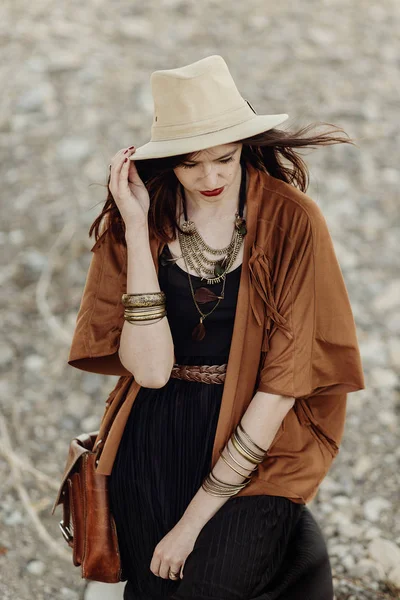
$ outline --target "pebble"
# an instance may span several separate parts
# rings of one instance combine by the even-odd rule
[[[354,476],[357,480],[363,479],[364,476],[372,469],[373,465],[372,458],[368,455],[362,455],[358,457],[353,468],[353,472]]]
[[[98,429],[99,428],[100,420],[98,416],[94,415],[90,415],[81,420],[80,424],[82,429],[86,431],[94,431]]]
[[[20,96],[16,104],[16,109],[23,112],[32,112],[40,110],[46,110],[46,105],[49,105],[53,101],[54,93],[54,88],[49,82],[43,81],[38,83]]]
[[[90,407],[92,401],[90,395],[87,394],[81,391],[75,391],[69,394],[65,400],[66,411],[75,417],[80,419],[83,418]]]
[[[370,557],[384,569],[386,574],[400,566],[400,548],[395,543],[390,540],[382,538],[375,538],[369,543],[368,550]]]
[[[40,371],[43,369],[46,363],[46,359],[42,356],[36,355],[28,355],[24,360],[24,367],[29,371],[35,372]]]
[[[87,138],[83,138],[76,136],[69,137],[66,137],[58,143],[56,150],[57,155],[60,161],[67,163],[79,164],[83,160],[87,159],[92,151],[92,146],[90,142]]]
[[[46,569],[46,565],[41,561],[35,559],[28,562],[26,567],[28,572],[35,575],[42,575]]]
[[[394,370],[387,368],[383,368],[377,367],[370,370],[370,375],[371,385],[377,388],[384,387],[393,388],[398,382],[398,375]]]
[[[97,582],[90,582],[86,588],[84,596],[84,600],[122,600],[123,596],[124,583],[109,584]]]
[[[379,296],[374,299],[373,305],[376,311],[381,312],[386,312],[394,309],[398,309],[400,305],[400,280],[395,280],[389,282],[385,289],[383,290]]]
[[[388,576],[388,581],[394,586],[398,589],[400,590],[400,564],[399,564],[389,571]]]
[[[15,355],[12,347],[8,345],[3,341],[3,342],[0,346],[0,367],[4,367],[10,364],[13,360]]]
[[[364,505],[364,513],[366,520],[374,522],[379,521],[382,511],[387,510],[391,508],[391,503],[386,499],[382,497],[375,497],[366,501]]]
[[[62,600],[79,600],[81,595],[74,590],[64,586],[60,588],[60,592]]]
[[[24,519],[22,513],[18,510],[14,510],[7,515],[7,514],[3,515],[3,520],[6,525],[17,525],[24,522]]]
[[[378,563],[372,560],[367,558],[363,558],[352,566],[349,570],[350,574],[355,577],[361,578],[368,577],[374,580],[383,580],[386,575],[384,568]]]
[[[387,343],[388,345],[389,356],[390,362],[393,367],[397,369],[400,369],[400,339],[398,338],[390,338]]]

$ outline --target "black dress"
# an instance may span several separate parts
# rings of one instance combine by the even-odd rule
[[[308,509],[283,497],[265,495],[230,497],[201,530],[185,563],[183,578],[175,581],[155,576],[149,569],[155,546],[177,523],[210,469],[213,444],[224,385],[171,379],[161,388],[140,387],[128,418],[109,479],[110,501],[117,528],[125,586],[124,600],[198,599],[329,600],[333,598],[331,570],[325,543],[320,530]],[[200,342],[191,340],[191,331],[200,319],[192,298],[187,273],[176,264],[163,265],[159,262],[159,287],[165,292],[168,319],[173,339],[177,364],[223,364],[228,360],[242,265],[227,274],[224,298],[216,309],[205,319],[206,337]],[[193,289],[207,283],[192,276]],[[221,282],[207,286],[218,294],[222,288]],[[203,313],[209,312],[216,303],[202,304]],[[165,255],[170,256],[167,245],[164,250]]]

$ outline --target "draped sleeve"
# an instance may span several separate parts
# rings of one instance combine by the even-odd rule
[[[126,249],[123,244],[115,242],[112,238],[109,229],[106,229],[91,249],[92,256],[77,316],[76,323],[68,358],[68,364],[79,369],[99,374],[133,376],[122,364],[118,354],[120,336],[124,322],[124,308],[120,299],[126,288]]]
[[[265,284],[263,290],[266,297],[266,328],[259,374],[258,390],[265,392],[296,398],[347,393],[365,388],[355,325],[346,287],[324,216],[315,202],[303,195],[306,200],[300,209],[297,205],[294,213],[285,208],[276,212],[280,221],[268,224],[268,230],[274,229],[274,234],[265,234],[266,244],[260,251],[256,260],[259,271],[263,271]]]

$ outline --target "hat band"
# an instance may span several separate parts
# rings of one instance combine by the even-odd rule
[[[153,125],[151,129],[151,142],[162,141],[168,141],[176,139],[189,138],[195,136],[209,133],[235,126],[256,118],[247,103],[238,108],[205,120],[171,125]]]

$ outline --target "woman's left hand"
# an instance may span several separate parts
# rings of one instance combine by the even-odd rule
[[[150,565],[150,570],[157,576],[168,579],[170,571],[179,575],[170,580],[183,579],[183,568],[187,557],[192,551],[196,540],[200,532],[200,528],[189,524],[181,519],[160,541],[155,548]]]

